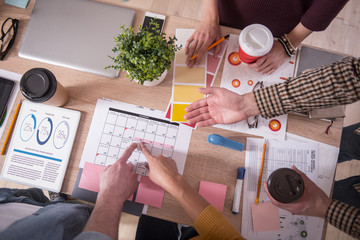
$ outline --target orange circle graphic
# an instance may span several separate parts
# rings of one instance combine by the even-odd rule
[[[232,80],[232,83],[231,83],[234,88],[238,88],[240,85],[240,80],[236,79]]]
[[[248,80],[248,84],[249,86],[253,85],[253,81],[252,80]]]
[[[230,64],[235,66],[240,64],[241,62],[240,58],[239,57],[238,52],[233,52],[229,54],[228,59],[228,60]]]
[[[269,124],[269,128],[273,131],[279,131],[281,128],[281,124],[278,120],[274,119],[270,121]]]

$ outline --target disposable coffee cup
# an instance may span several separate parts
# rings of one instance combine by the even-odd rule
[[[253,24],[244,28],[241,32],[239,38],[239,57],[242,62],[247,63],[252,63],[261,57],[267,54],[271,49],[273,45],[273,36],[270,30],[266,26],[259,24]]]
[[[47,69],[41,68],[33,68],[26,72],[22,77],[20,81],[20,89],[23,96],[30,101],[38,103],[43,103],[55,106],[62,106],[66,104],[69,99],[69,95],[67,91],[56,79],[53,73]]]
[[[286,203],[290,203],[295,201],[301,197],[304,191],[304,183],[302,177],[295,171],[291,169],[287,168],[281,168],[271,173],[267,181],[268,189],[270,194],[273,198],[279,202]]]

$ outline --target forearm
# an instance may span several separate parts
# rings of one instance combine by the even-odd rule
[[[167,190],[179,203],[184,209],[194,223],[196,219],[200,214],[209,204],[195,189],[191,187],[185,179],[180,174],[173,178],[173,182],[168,185],[165,190]]]
[[[288,37],[291,43],[295,48],[298,47],[303,40],[312,33],[312,31],[303,26],[302,23],[299,23],[288,35]]]
[[[205,21],[211,21],[218,24],[219,23],[218,6],[218,0],[204,0],[204,2],[203,7],[204,7],[203,11],[202,20]]]
[[[330,205],[326,214],[326,220],[332,225],[350,235],[358,239],[360,238],[360,231],[359,233],[360,225],[360,209],[358,209],[352,206],[350,206],[345,203],[340,202],[336,200],[333,200]]]
[[[352,58],[346,58],[345,60],[319,68],[307,71],[296,78],[291,78],[285,82],[254,91],[254,96],[262,116],[268,118],[294,112],[305,112],[314,109],[329,107],[344,104],[348,104],[356,101],[360,99],[360,59]]]
[[[118,239],[118,229],[123,205],[123,201],[119,199],[109,199],[106,193],[99,192],[97,202],[89,220],[84,229],[83,232],[98,232],[103,233],[107,235],[113,239]]]

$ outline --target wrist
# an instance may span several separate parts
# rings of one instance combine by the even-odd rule
[[[325,218],[326,218],[326,215],[332,200],[326,196],[320,203],[319,210],[320,208],[320,212],[318,217]]]
[[[253,93],[254,92],[251,92],[244,94],[243,97],[244,108],[243,108],[246,115],[248,117],[259,115],[260,115],[260,111],[256,102],[255,97]]]
[[[98,204],[98,202],[105,202],[108,207],[113,209],[122,211],[121,210],[126,199],[125,200],[124,196],[119,196],[114,194],[113,191],[109,190],[100,190],[97,197],[96,204]]]

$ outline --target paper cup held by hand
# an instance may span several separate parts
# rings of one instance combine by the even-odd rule
[[[44,103],[55,106],[62,106],[66,104],[69,99],[69,95],[67,91],[56,79],[53,73],[47,69],[41,68],[33,68],[26,72],[22,77],[20,81],[20,89],[23,96],[30,101],[40,103]]]
[[[242,62],[247,63],[252,63],[261,57],[267,54],[271,49],[273,45],[273,36],[270,30],[266,26],[259,24],[253,24],[244,28],[240,34],[239,39],[239,56]]]
[[[301,197],[304,191],[304,183],[302,177],[298,173],[291,169],[287,168],[280,168],[273,172],[272,172],[267,181],[268,187],[269,192],[272,197],[279,202],[286,203],[294,202]]]

